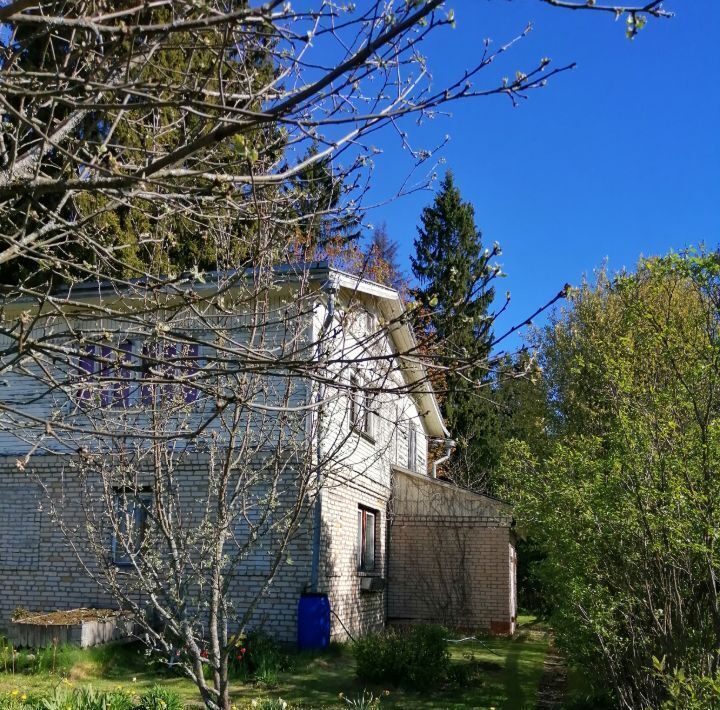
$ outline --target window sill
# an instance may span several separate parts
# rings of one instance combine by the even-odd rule
[[[373,436],[366,432],[354,426],[351,429],[352,432],[372,445],[376,445],[376,440]]]
[[[360,594],[374,594],[382,592],[385,590],[385,579],[380,575],[372,575],[366,576],[360,579]]]

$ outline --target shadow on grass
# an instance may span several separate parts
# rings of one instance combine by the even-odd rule
[[[266,697],[281,698],[304,709],[346,707],[338,694],[355,699],[366,689],[382,697],[382,708],[430,710],[441,708],[449,710],[487,710],[492,707],[502,710],[525,710],[534,706],[548,643],[546,635],[530,625],[525,626],[517,638],[482,636],[477,640],[450,645],[452,681],[433,691],[420,692],[405,688],[367,684],[357,679],[351,647],[333,647],[330,653],[320,655],[305,653],[293,655],[292,671],[278,673],[278,684],[271,689],[258,683],[232,683],[231,698],[238,707],[247,707],[251,700]],[[199,705],[199,694],[191,681],[174,674],[159,664],[150,664],[138,643],[84,650],[70,649],[63,661],[71,667],[63,673],[77,685],[91,685],[98,689],[112,689],[119,685],[142,692],[156,683],[175,690],[186,704]],[[32,686],[36,692],[50,692],[61,680],[60,674],[41,673],[22,677],[0,673],[0,691]],[[391,692],[386,698],[382,693],[386,690]]]
[[[448,710],[488,709],[492,707],[502,710],[527,710],[535,707],[539,682],[548,645],[547,637],[532,632],[515,639],[490,636],[451,645],[451,665],[453,681],[431,691],[419,692],[411,689],[365,683],[357,679],[351,649],[345,649],[342,654],[331,657],[321,656],[306,660],[303,668],[298,664],[293,672],[279,675],[277,688],[264,689],[260,686],[233,687],[233,698],[239,705],[252,698],[263,697],[282,698],[292,704],[307,708],[338,708],[344,706],[338,696],[340,692],[347,698],[357,698],[365,689],[382,696],[382,707],[400,710],[427,710],[441,708]],[[391,692],[386,698],[382,692],[387,690]]]

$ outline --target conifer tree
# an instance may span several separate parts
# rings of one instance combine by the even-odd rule
[[[0,284],[80,281],[93,273],[97,261],[103,260],[104,277],[167,276],[185,271],[227,269],[255,262],[258,245],[267,246],[256,233],[258,220],[265,216],[258,207],[258,195],[286,210],[289,224],[294,213],[291,197],[278,197],[276,188],[256,189],[254,200],[235,185],[228,185],[225,194],[212,195],[214,186],[199,178],[191,188],[183,187],[189,199],[179,198],[179,209],[170,210],[160,195],[177,188],[159,183],[150,197],[119,198],[113,192],[89,192],[74,194],[63,203],[62,213],[67,222],[89,226],[93,234],[93,244],[71,242],[58,244],[55,250],[65,258],[65,273],[45,271],[32,256],[0,267]],[[175,32],[150,61],[140,62],[132,69],[134,81],[152,89],[152,100],[140,97],[110,108],[101,106],[88,112],[72,133],[75,141],[87,143],[88,158],[95,158],[102,173],[119,175],[146,161],[148,155],[164,155],[202,130],[203,119],[199,112],[187,112],[176,99],[181,88],[189,92],[200,87],[213,98],[205,98],[206,103],[220,102],[219,92],[243,94],[272,82],[276,70],[271,56],[275,40],[265,31],[254,32],[250,45],[231,53],[221,50],[223,28],[219,26],[209,32],[204,45],[197,43],[187,32]],[[248,169],[267,168],[282,161],[287,139],[272,121],[221,145],[200,152],[182,166],[200,173],[220,163],[247,163]],[[61,53],[73,30],[33,35],[22,26],[14,38],[27,46],[15,61],[27,71],[39,71],[46,53]],[[172,9],[146,9],[138,14],[139,24],[173,20]],[[35,222],[41,226],[44,211],[59,208],[55,197],[43,197]],[[249,93],[249,98],[237,100],[236,111],[252,111],[261,108]],[[132,41],[140,47],[146,38],[140,33],[131,39],[116,39],[115,50]],[[67,106],[54,107],[53,119],[58,122],[71,112]],[[327,187],[312,185],[304,191],[311,196]],[[0,222],[2,234],[13,234],[13,225]],[[203,195],[199,211],[193,190]],[[183,67],[188,76],[179,78],[177,67]],[[323,175],[324,166],[310,166]],[[237,6],[247,6],[247,0],[241,0]],[[322,193],[316,201],[327,200]],[[52,163],[52,152],[46,162]]]
[[[406,278],[398,262],[398,243],[389,236],[386,222],[382,222],[373,229],[367,251],[367,258],[371,274],[378,280],[399,291],[403,291],[407,282]]]
[[[412,272],[419,284],[413,293],[426,318],[426,332],[432,345],[433,341],[443,345],[433,353],[441,373],[447,363],[461,359],[465,365],[444,376],[438,387],[442,396],[443,413],[458,446],[451,465],[451,475],[460,483],[474,487],[486,488],[487,474],[497,457],[494,443],[497,417],[490,399],[491,377],[487,365],[492,341],[492,319],[490,309],[494,296],[492,282],[501,272],[492,260],[501,253],[498,244],[487,250],[482,243],[482,235],[475,223],[474,207],[463,199],[452,175],[448,170],[432,205],[423,209],[417,237],[414,242],[415,256],[411,257]]]

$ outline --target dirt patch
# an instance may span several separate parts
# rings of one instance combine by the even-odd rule
[[[127,612],[109,609],[92,609],[81,608],[73,610],[46,612],[29,612],[20,616],[13,617],[13,622],[17,624],[26,624],[46,626],[57,625],[74,625],[89,621],[107,620],[123,616],[127,616]]]
[[[539,686],[537,708],[539,710],[550,710],[562,707],[567,687],[567,672],[565,660],[556,648],[551,634],[549,648],[544,662],[543,671]]]
[[[97,677],[98,667],[94,664],[86,662],[74,665],[69,672],[69,680],[76,682],[81,682]]]

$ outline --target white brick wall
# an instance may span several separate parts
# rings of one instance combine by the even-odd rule
[[[417,433],[417,471],[427,473],[427,441],[418,409],[412,396],[394,391],[405,386],[391,358],[388,373],[376,372],[374,442],[350,430],[347,390],[328,388],[321,443],[324,476],[320,591],[328,592],[335,615],[332,619],[333,638],[346,638],[347,630],[354,635],[383,627],[387,591],[361,592],[362,574],[357,571],[357,512],[359,504],[376,511],[376,577],[386,577],[387,510],[390,497],[392,465],[408,466],[408,424],[415,421]],[[63,447],[48,441],[49,453],[32,457],[27,473],[16,469],[16,455],[26,453],[41,433],[35,425],[14,428],[6,421],[0,432],[0,628],[17,605],[40,611],[81,606],[114,606],[114,602],[87,578],[72,549],[47,514],[47,504],[32,478],[39,475],[57,501],[63,488],[63,516],[82,531],[81,484],[72,474],[64,473],[63,459],[54,452]],[[284,564],[265,599],[258,605],[253,623],[266,623],[270,631],[286,641],[295,641],[297,599],[309,583],[312,555],[310,514],[290,547],[291,564]],[[392,351],[388,337],[367,343],[369,319],[347,317],[358,304],[347,298],[339,301],[335,324],[339,329],[330,354],[338,362],[388,356]],[[231,599],[240,608],[247,603],[252,588],[263,580],[269,551],[258,548],[238,570],[231,586]],[[181,485],[198,498],[207,483],[207,462],[203,454],[190,448],[178,452]],[[8,375],[7,401],[18,403],[41,390],[32,376],[16,371]],[[304,380],[296,379],[290,405],[303,405],[317,395]],[[42,420],[63,403],[42,397],[26,410]],[[107,330],[124,337],[122,324],[107,321],[84,325],[84,329]],[[307,316],[307,331],[325,321],[325,307],[319,304],[313,316]],[[267,337],[264,348],[282,347],[283,333],[277,332]],[[215,402],[200,402],[189,418],[209,412]],[[348,362],[333,366],[339,379],[348,376]],[[381,315],[369,298],[363,304],[381,323]],[[228,328],[243,322],[243,316],[224,317]],[[117,412],[118,417],[146,416],[142,413]],[[263,436],[270,425],[267,418],[258,429]],[[298,428],[297,437],[311,430],[309,426]],[[80,531],[74,541],[82,549]],[[179,425],[168,417],[167,427]],[[97,443],[88,438],[90,449]],[[265,398],[272,404],[272,393]]]

